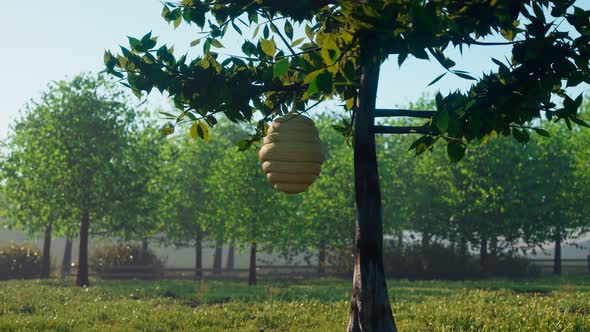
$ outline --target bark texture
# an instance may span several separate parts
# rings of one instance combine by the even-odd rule
[[[90,285],[88,275],[88,241],[89,225],[90,219],[88,211],[85,211],[81,217],[80,238],[79,249],[78,270],[77,274],[76,285],[81,287]]]
[[[234,269],[235,251],[235,239],[232,238],[232,239],[229,245],[226,264],[226,269],[227,271],[231,271]]]
[[[248,284],[251,285],[256,285],[257,281],[256,270],[256,253],[257,249],[256,246],[257,246],[255,242],[254,241],[251,245],[250,256],[249,275],[248,280]]]
[[[193,279],[196,280],[201,280],[203,276],[202,267],[202,235],[200,229],[197,229],[196,233],[195,242],[195,271]]]
[[[557,235],[555,239],[554,258],[553,273],[559,276],[562,272],[561,253],[561,245],[562,240],[559,234]]]
[[[40,278],[42,279],[50,277],[51,263],[51,257],[50,253],[51,245],[51,224],[48,224],[45,229],[43,246],[41,270]]]
[[[62,261],[61,268],[61,272],[60,274],[61,278],[64,278],[70,274],[72,259],[72,251],[73,243],[71,239],[67,237],[66,241]]]
[[[221,274],[222,270],[222,263],[223,241],[221,240],[217,240],[215,249],[213,267],[213,273],[216,274]]]
[[[487,270],[488,250],[488,242],[486,238],[482,238],[481,240],[480,249],[480,266],[483,272],[486,273],[488,269]]]
[[[349,321],[347,331],[382,332],[397,331],[391,310],[383,265],[383,246],[382,213],[374,133],[373,132],[375,103],[379,73],[379,65],[369,66],[364,65],[362,69],[362,74],[357,101],[354,128],[354,163],[357,215],[353,284]]]
[[[326,260],[326,242],[325,240],[321,240],[319,244],[318,257],[318,274],[323,275],[325,274]]]

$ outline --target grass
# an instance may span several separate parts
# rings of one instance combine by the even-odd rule
[[[121,281],[109,281],[95,280],[92,287],[82,289],[74,286],[72,280],[22,281],[0,281],[0,331],[169,331],[173,330],[192,331],[343,331],[347,321],[351,282],[347,280],[322,279],[312,281],[274,282],[266,281],[255,287],[249,287],[242,282],[205,281],[198,283],[182,280],[144,281],[133,280]],[[547,277],[531,280],[431,281],[390,280],[389,284],[393,310],[399,331],[590,331],[590,276],[570,276],[566,277]]]

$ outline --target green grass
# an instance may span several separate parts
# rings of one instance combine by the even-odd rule
[[[182,280],[148,281],[107,281],[95,280],[92,287],[82,289],[74,286],[71,280],[25,281],[12,281],[0,282],[0,331],[128,331],[132,330],[151,331],[223,331],[344,331],[347,320],[351,281],[324,279],[311,281],[275,282],[262,282],[259,286],[249,287],[242,282],[207,281],[198,283]],[[399,331],[590,331],[590,276],[549,277],[532,280],[491,280],[456,282],[444,281],[415,281],[393,280],[389,282],[393,309]]]

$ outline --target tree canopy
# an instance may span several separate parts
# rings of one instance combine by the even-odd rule
[[[436,95],[436,110],[427,121],[412,131],[424,134],[411,146],[418,153],[430,150],[436,141],[444,139],[450,160],[459,160],[464,154],[466,143],[499,135],[512,136],[519,142],[527,143],[531,130],[545,136],[545,130],[531,126],[533,120],[543,118],[565,122],[569,128],[573,124],[588,126],[577,113],[583,96],[569,96],[565,88],[590,82],[590,11],[577,6],[575,1],[423,1],[403,0],[361,1],[353,0],[301,1],[294,5],[271,0],[257,1],[185,0],[179,3],[165,2],[162,17],[176,27],[184,22],[202,28],[203,36],[193,41],[191,45],[202,44],[202,55],[189,60],[186,54],[176,58],[173,47],[157,46],[157,39],[149,33],[141,38],[129,37],[129,47],[122,47],[120,54],[105,52],[106,71],[119,77],[138,95],[155,89],[168,92],[181,112],[170,116],[171,123],[163,130],[171,133],[176,122],[195,121],[197,128],[214,124],[221,113],[233,121],[250,121],[258,111],[256,131],[250,138],[239,143],[243,149],[264,136],[264,123],[288,110],[292,102],[300,113],[325,99],[338,98],[352,111],[360,77],[360,66],[367,63],[379,64],[393,54],[401,66],[410,54],[419,59],[438,61],[444,73],[433,80],[433,84],[447,74],[475,81],[468,91]],[[450,48],[491,47],[508,44],[513,49],[506,59],[492,59],[498,70],[479,76],[455,69],[456,62],[445,55]],[[231,30],[240,35],[253,30],[252,37],[245,36],[240,55],[222,55],[223,39]],[[346,121],[341,131],[346,135],[352,135],[352,121]],[[488,41],[500,35],[505,41]],[[306,32],[299,39],[297,33],[302,30]]]

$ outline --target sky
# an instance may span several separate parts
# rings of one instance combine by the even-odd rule
[[[0,13],[0,30],[2,34],[0,50],[0,139],[6,137],[11,123],[17,118],[19,111],[28,100],[38,97],[49,82],[68,78],[82,72],[103,70],[103,54],[105,50],[117,51],[119,45],[127,45],[127,36],[140,37],[150,31],[159,38],[159,42],[174,45],[177,55],[187,51],[191,41],[198,37],[199,28],[182,25],[176,31],[161,18],[162,3],[158,0],[103,0],[99,1],[56,0],[52,1],[3,1]],[[432,80],[444,71],[438,63],[410,58],[399,68],[394,57],[382,65],[377,101],[377,107],[402,107],[426,94],[468,89],[472,82],[448,75],[432,87],[426,87]],[[502,59],[510,53],[508,48],[495,46],[467,49],[461,57],[458,51],[452,51],[447,54],[458,64],[455,69],[465,70],[477,76],[496,67],[491,61],[490,57]],[[237,49],[243,41],[232,36],[229,41],[222,41],[228,48],[222,52],[238,54]],[[152,92],[149,105],[154,108],[158,106],[170,107],[165,97]],[[590,0],[578,0],[577,6],[590,9]],[[570,92],[575,96],[589,88],[585,86]],[[333,102],[319,108],[319,111],[336,107]]]

